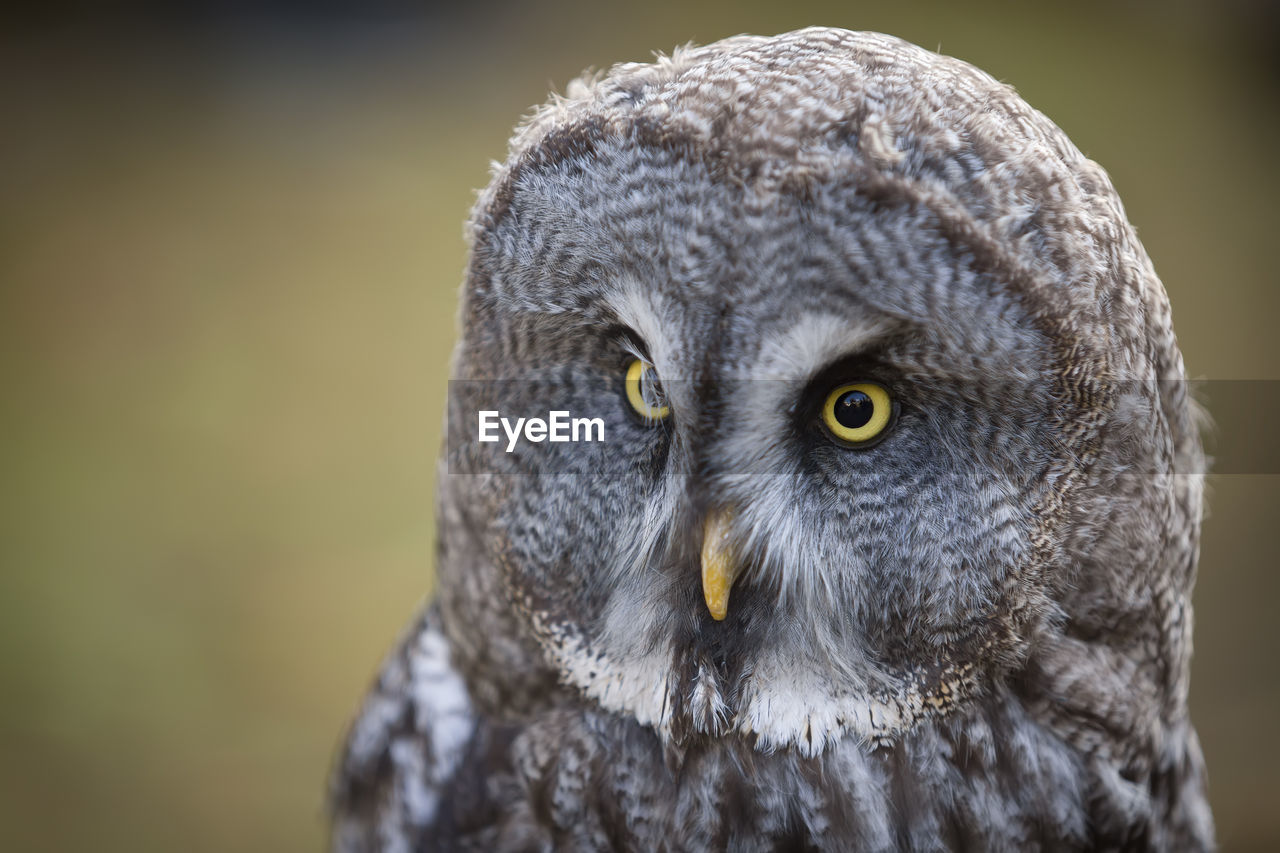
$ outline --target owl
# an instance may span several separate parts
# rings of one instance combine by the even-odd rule
[[[340,850],[1202,850],[1214,846],[1202,756],[1187,708],[1194,580],[1202,504],[1202,452],[1165,293],[1106,174],[1008,86],[969,65],[885,35],[814,27],[772,38],[740,36],[577,80],[521,124],[473,210],[438,489],[438,581],[431,600],[383,667],[348,734],[332,780],[333,847]]]

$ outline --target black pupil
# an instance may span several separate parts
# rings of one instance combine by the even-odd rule
[[[870,396],[860,390],[851,390],[841,395],[835,402],[834,407],[835,420],[843,426],[850,429],[857,429],[866,425],[872,418],[874,411],[874,404]]]

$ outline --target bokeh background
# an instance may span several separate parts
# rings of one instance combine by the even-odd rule
[[[655,1],[612,9],[584,0],[442,8],[384,2],[230,3],[34,6],[8,17],[0,36],[0,374],[0,850],[317,850],[325,842],[322,795],[334,747],[380,657],[432,585],[432,483],[464,249],[461,222],[517,117],[580,71],[741,32],[774,33],[816,23],[884,31],[968,60],[1015,86],[1110,171],[1166,283],[1190,373],[1208,379],[1280,380],[1276,345],[1280,106],[1275,9],[1248,2],[1014,4]],[[1280,849],[1280,676],[1276,531],[1280,479],[1239,465],[1214,478],[1198,589],[1193,708],[1211,770],[1211,792],[1225,850]],[[1235,418],[1260,445],[1275,439],[1277,407],[1252,409],[1246,392]]]

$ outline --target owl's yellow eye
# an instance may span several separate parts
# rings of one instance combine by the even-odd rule
[[[839,386],[830,392],[823,405],[822,416],[824,424],[834,437],[849,444],[862,444],[880,435],[888,425],[892,414],[892,402],[888,392],[883,386],[869,382],[858,382]]]
[[[649,421],[658,421],[667,417],[670,411],[657,380],[656,372],[651,364],[641,359],[635,359],[630,364],[627,371],[625,386],[627,399],[636,412]]]

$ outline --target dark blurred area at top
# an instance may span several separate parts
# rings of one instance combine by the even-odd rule
[[[89,0],[56,4],[18,3],[8,14],[10,31],[19,34],[52,34],[89,31],[122,33],[137,29],[168,28],[198,36],[276,25],[311,33],[360,25],[426,23],[447,26],[508,12],[526,5],[510,0],[480,4],[422,3],[409,0],[371,0],[362,3],[351,0],[264,0],[201,0],[197,2],[168,3],[161,0],[138,0],[104,5]]]
[[[501,29],[503,21],[528,21],[539,30],[556,28],[555,20],[536,20],[551,15],[563,17],[569,27],[574,6],[604,11],[588,2],[526,3],[511,0],[483,3],[424,3],[407,0],[207,0],[169,4],[163,0],[135,0],[104,5],[87,0],[53,4],[28,1],[10,6],[5,27],[9,36],[99,35],[117,39],[164,29],[174,36],[199,42],[263,30],[312,37],[349,37],[352,27],[413,26],[423,35],[447,36],[450,31]],[[1139,19],[1149,28],[1148,37],[1159,40],[1166,31],[1194,32],[1206,50],[1229,50],[1235,62],[1246,56],[1273,85],[1280,84],[1280,3],[1273,0],[1175,0],[1166,3],[1159,0],[1087,0],[1073,4],[1074,12],[1084,19],[1098,13],[1101,20],[1118,16]],[[1081,44],[1081,51],[1091,50],[1091,44]]]

